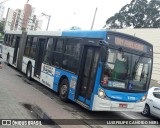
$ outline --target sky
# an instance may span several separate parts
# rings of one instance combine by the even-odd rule
[[[48,20],[47,17],[41,15],[42,12],[48,15],[51,15],[51,17],[48,30],[64,30],[68,29],[73,26],[77,26],[81,28],[83,30],[90,30],[91,28],[92,23],[95,11],[97,7],[97,9],[93,30],[98,30],[103,28],[107,19],[112,16],[120,10],[124,5],[128,4],[132,1],[130,0],[29,0],[29,2],[28,3],[32,5],[35,9],[35,14],[40,18],[38,19],[43,20],[42,30],[44,30],[47,28],[47,24]],[[28,1],[26,0],[9,0],[4,4],[5,6],[5,12],[4,16],[5,18],[6,14],[8,8],[15,9],[19,8],[20,9],[24,9],[24,4]],[[4,0],[0,0],[0,2],[2,1]]]

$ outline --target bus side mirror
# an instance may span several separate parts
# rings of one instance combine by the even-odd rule
[[[107,53],[107,47],[103,45],[104,46],[101,46],[100,50],[101,62],[105,62],[106,61]]]

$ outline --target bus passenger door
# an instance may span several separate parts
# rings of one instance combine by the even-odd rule
[[[18,49],[19,47],[20,37],[16,36],[15,38],[14,36],[15,42],[14,50],[13,59],[13,64],[16,64],[17,58]]]
[[[94,47],[86,46],[84,49],[82,60],[82,64],[81,62],[82,67],[81,68],[82,70],[80,74],[80,81],[78,87],[79,85],[78,94],[78,100],[84,103],[89,106],[92,92],[93,92],[95,81],[97,68],[99,57],[99,51],[97,47]]]
[[[44,52],[45,50],[44,51],[46,43],[46,39],[43,38],[43,40],[41,37],[37,43],[37,48],[36,52],[35,65],[34,76],[38,77],[39,78],[40,77],[41,67],[43,59]]]

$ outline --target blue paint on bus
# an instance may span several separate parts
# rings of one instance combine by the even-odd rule
[[[85,102],[85,98],[81,96],[78,96],[78,99],[83,102]]]
[[[74,99],[75,97],[75,91],[76,85],[74,86],[71,85],[71,81],[73,77],[77,80],[75,81],[77,81],[78,76],[73,73],[71,73],[62,69],[60,69],[56,68],[54,78],[54,83],[53,90],[58,91],[58,86],[60,81],[60,77],[61,79],[64,75],[66,77],[69,83],[69,94],[68,98],[73,101],[76,99]]]
[[[104,31],[63,31],[62,34],[62,36],[66,36],[79,37],[95,38],[104,38],[102,39],[106,40],[106,33],[108,32]]]
[[[141,100],[141,98],[147,93],[134,93],[122,92],[118,91],[108,90],[105,89],[106,96],[112,100],[110,101],[114,101],[129,102],[136,102],[140,100]]]

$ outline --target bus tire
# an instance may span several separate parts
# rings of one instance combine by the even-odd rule
[[[67,79],[63,79],[60,84],[59,95],[61,100],[65,102],[69,101],[68,100],[69,88],[68,80]]]
[[[147,116],[151,115],[150,114],[150,108],[148,104],[145,104],[144,111],[143,109],[142,115]]]
[[[32,78],[32,65],[30,64],[28,64],[26,74],[28,80],[31,80]]]
[[[8,52],[7,56],[7,60],[6,58],[7,65],[9,65],[10,59],[10,54]]]

